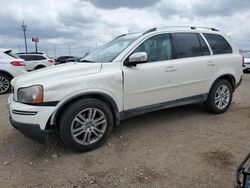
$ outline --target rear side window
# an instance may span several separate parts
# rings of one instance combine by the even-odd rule
[[[198,34],[194,33],[173,33],[172,36],[172,42],[175,50],[174,57],[175,58],[184,58],[191,57],[202,56],[203,54],[202,50],[201,49],[201,43],[198,37]],[[205,49],[204,51],[205,55],[207,53]]]
[[[212,34],[203,34],[206,39],[211,47],[213,52],[213,54],[225,54],[232,53],[232,49],[228,42],[221,36],[220,35]]]
[[[19,55],[19,57],[20,57],[26,61],[30,61],[41,60],[45,60],[46,58],[42,56],[36,55]]]
[[[31,60],[30,56],[22,55],[18,55],[18,56],[26,61],[31,61]]]
[[[210,55],[210,52],[207,45],[204,40],[199,33],[198,36],[200,42],[202,55]]]
[[[46,58],[45,57],[36,55],[35,57],[34,55],[34,59],[37,60],[45,60]]]

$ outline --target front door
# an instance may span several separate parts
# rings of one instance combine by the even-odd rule
[[[129,67],[123,65],[124,81],[124,110],[133,109],[161,103],[174,100],[176,99],[178,85],[177,81],[178,77],[178,71],[174,65],[175,60],[171,60],[172,58],[172,51],[170,35],[168,34],[159,34],[149,38],[140,44],[130,55],[136,52],[146,52],[148,57],[147,62],[139,64]],[[124,61],[128,61],[129,57],[128,58]]]

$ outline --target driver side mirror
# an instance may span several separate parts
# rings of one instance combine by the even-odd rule
[[[128,62],[124,62],[124,65],[127,66],[136,66],[136,64],[147,62],[147,53],[145,52],[136,52],[129,56],[129,60]]]

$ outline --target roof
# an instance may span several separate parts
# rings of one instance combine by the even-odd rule
[[[26,55],[35,54],[39,54],[40,55],[45,53],[41,52],[26,52],[28,53],[24,52],[20,52],[15,54],[21,54],[25,55],[28,54]]]
[[[219,32],[219,30],[215,28],[206,27],[192,26],[167,26],[163,27],[155,27],[150,29],[143,32],[133,33],[129,33],[121,35],[115,38],[115,39],[120,37],[131,36],[141,36],[152,32],[161,31],[207,31],[212,33],[215,32]]]

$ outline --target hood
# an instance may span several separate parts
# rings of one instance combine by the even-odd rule
[[[72,78],[85,75],[94,74],[100,72],[102,65],[101,63],[77,63],[73,62],[75,63],[70,63],[52,66],[45,68],[33,71],[19,76],[12,80],[12,85],[19,87],[25,87],[36,84],[43,84],[44,82],[51,81],[49,82],[54,81],[54,82]]]

